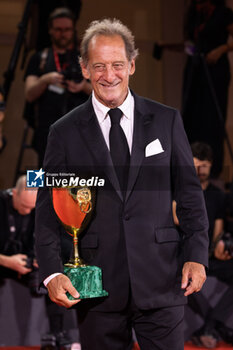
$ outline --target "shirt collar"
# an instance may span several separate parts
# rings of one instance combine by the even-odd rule
[[[98,120],[100,124],[103,123],[107,116],[107,114],[110,108],[106,106],[99,102],[95,96],[94,91],[92,93],[92,102],[94,110],[96,114]],[[133,102],[134,102],[133,97],[130,91],[131,90],[128,90],[128,94],[122,105],[118,106],[119,110],[120,108],[124,116],[128,119],[132,118],[131,117],[130,108]]]

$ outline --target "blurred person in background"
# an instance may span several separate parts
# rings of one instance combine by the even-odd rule
[[[209,240],[210,244],[209,249],[209,268],[207,271],[207,276],[214,276],[221,281],[227,284],[228,288],[217,302],[217,304],[212,307],[209,301],[205,297],[202,292],[188,296],[188,304],[194,312],[199,314],[204,320],[204,325],[192,335],[192,340],[194,344],[208,348],[215,348],[222,337],[226,342],[233,344],[233,329],[228,328],[226,325],[228,318],[232,315],[233,311],[232,301],[233,295],[233,260],[232,258],[233,246],[230,250],[229,243],[227,246],[228,237],[229,233],[224,233],[224,226],[226,206],[225,203],[225,193],[210,182],[210,175],[213,162],[213,153],[211,147],[207,144],[200,142],[196,142],[191,145],[191,149],[193,154],[194,163],[200,182],[203,191],[209,222]],[[180,225],[176,216],[174,215],[176,225]]]
[[[13,189],[8,189],[0,192],[0,263],[1,279],[8,278],[14,278],[29,284],[32,288],[32,292],[36,292],[36,287],[38,287],[36,279],[37,279],[38,266],[35,260],[34,247],[34,227],[35,213],[34,211],[37,193],[37,190],[30,190],[26,189],[26,176],[21,176]]]
[[[36,15],[32,19],[33,23],[31,24],[37,23],[36,30],[36,50],[39,51],[47,47],[51,46],[51,39],[46,26],[45,23],[48,23],[49,16],[55,8],[61,7],[65,7],[69,9],[74,15],[75,22],[79,19],[79,17],[82,7],[82,0],[41,0],[36,3],[34,15]]]
[[[233,36],[233,11],[225,5],[225,1],[221,0],[192,0],[189,7],[185,21],[185,50],[188,55],[184,73],[183,92],[183,102],[182,113],[185,127],[190,143],[201,141],[210,145],[214,154],[214,160],[211,173],[213,177],[218,177],[222,170],[224,153],[223,155],[224,130],[226,122],[228,99],[228,91],[230,80],[230,66],[227,54],[233,50],[233,43],[228,38]]]
[[[230,8],[226,7],[224,0],[189,0],[188,7],[184,21],[184,41],[177,43],[167,43],[163,42],[155,43],[153,54],[154,58],[160,59],[164,48],[174,51],[184,51],[187,55],[187,59],[184,71],[183,82],[182,105],[182,113],[185,129],[190,143],[201,141],[210,145],[213,150],[214,158],[211,172],[211,176],[216,178],[220,175],[223,165],[223,145],[225,133],[228,99],[228,91],[230,80],[230,66],[228,57],[228,53],[233,50],[233,44],[232,40],[233,32],[233,12]]]
[[[34,247],[34,234],[35,206],[37,193],[37,189],[32,189],[26,188],[26,176],[22,175],[18,180],[14,188],[0,191],[0,281],[0,285],[4,285],[5,279],[12,278],[29,287],[30,291],[33,296],[42,296],[38,289],[39,285],[38,274],[38,266],[35,258]],[[41,336],[41,349],[64,349],[69,350],[72,346],[72,340],[64,330],[64,319],[66,310],[51,302],[46,295],[46,308],[49,321],[50,332]],[[62,244],[64,258],[69,255],[70,243],[65,241]],[[72,318],[66,317],[72,327]]]
[[[66,113],[87,100],[91,90],[91,85],[87,80],[83,78],[80,66],[78,61],[79,53],[75,38],[75,18],[72,12],[67,8],[57,8],[50,14],[48,25],[52,46],[34,54],[31,58],[28,65],[25,76],[25,95],[28,102],[33,103],[34,115],[34,126],[35,130],[34,135],[33,145],[38,154],[40,168],[42,166],[50,125]]]

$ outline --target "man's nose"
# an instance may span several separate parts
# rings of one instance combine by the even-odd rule
[[[109,66],[107,66],[105,70],[105,79],[109,82],[113,82],[115,78],[115,73],[113,67]]]

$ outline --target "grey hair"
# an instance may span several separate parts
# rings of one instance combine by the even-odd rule
[[[112,36],[119,35],[123,40],[125,44],[126,54],[129,61],[136,58],[138,54],[138,49],[135,49],[134,37],[131,31],[119,20],[114,18],[115,19],[110,19],[96,20],[91,22],[89,26],[86,30],[83,37],[80,48],[80,55],[81,53],[80,61],[86,66],[88,62],[88,50],[89,44],[92,38],[99,35],[108,36]]]

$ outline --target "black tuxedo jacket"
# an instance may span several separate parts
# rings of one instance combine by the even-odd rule
[[[185,303],[184,293],[181,289],[181,275],[183,263],[187,261],[198,262],[208,266],[208,223],[202,191],[193,164],[192,156],[179,113],[173,109],[150,100],[134,95],[135,106],[133,142],[127,192],[124,202],[119,186],[110,155],[93,109],[91,98],[84,104],[76,108],[57,122],[51,127],[43,169],[50,172],[75,172],[82,177],[83,173],[102,176],[106,181],[106,186],[98,189],[95,211],[91,222],[80,238],[80,253],[87,263],[101,267],[103,271],[103,287],[109,292],[109,296],[103,300],[97,300],[94,309],[106,311],[118,311],[126,305],[130,289],[137,306],[142,309],[146,309],[176,305]],[[36,230],[37,252],[42,280],[54,273],[63,271],[60,255],[60,244],[59,239],[60,225],[55,215],[48,189],[39,190],[36,211]],[[145,157],[145,147],[157,138],[164,151],[159,153],[155,150],[154,154]],[[181,233],[178,233],[173,221],[172,204],[174,198],[177,203],[177,212],[180,223]]]

